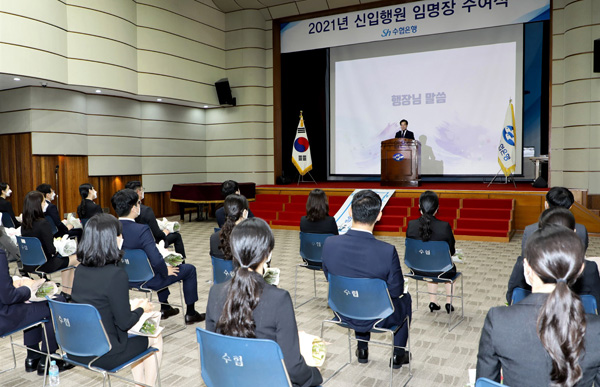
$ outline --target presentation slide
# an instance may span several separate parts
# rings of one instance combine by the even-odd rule
[[[332,61],[332,92],[330,140],[330,175],[380,175],[380,141],[393,138],[400,128],[399,121],[405,118],[409,123],[408,128],[421,143],[421,175],[495,175],[498,171],[497,150],[509,101],[521,92],[517,85],[520,77],[517,73],[518,45],[515,41],[498,43],[364,58]],[[517,141],[517,153],[521,158],[521,145]]]

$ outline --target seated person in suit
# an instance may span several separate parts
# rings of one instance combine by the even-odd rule
[[[87,222],[82,243],[78,245],[77,253],[78,259],[81,263],[76,270],[73,288],[73,302],[92,305],[98,310],[111,347],[110,351],[98,358],[69,355],[73,360],[107,369],[112,369],[143,353],[148,347],[152,346],[158,349],[159,365],[162,355],[162,335],[155,338],[140,336],[128,337],[128,332],[139,320],[143,313],[152,313],[152,306],[147,299],[138,299],[130,304],[129,295],[128,276],[123,266],[119,265],[123,254],[119,246],[123,243],[121,223],[112,215],[102,213],[94,216]],[[133,364],[132,371],[135,381],[154,386],[157,376],[156,359],[149,357]]]
[[[264,268],[271,256],[274,245],[274,237],[267,223],[258,217],[243,221],[233,229],[231,236],[231,248],[234,262],[234,266],[238,267],[237,273],[232,280],[211,286],[208,299],[206,329],[220,334],[238,337],[267,339],[277,342],[283,354],[285,366],[293,386],[319,386],[323,380],[317,367],[309,367],[300,353],[298,332],[291,297],[287,291],[268,284],[263,280]]]
[[[600,305],[600,276],[596,262],[585,260],[583,272],[571,287],[574,292],[579,295],[585,294],[589,294],[594,296],[598,305]],[[556,207],[545,210],[541,215],[538,223],[541,228],[549,224],[561,225],[571,230],[575,230],[575,219],[572,213],[567,209],[560,207]],[[511,305],[513,290],[518,287],[531,291],[531,287],[526,280],[524,273],[523,257],[519,256],[513,268],[508,284],[508,289],[506,295],[507,302]]]
[[[77,208],[77,215],[80,219],[84,219],[86,220],[97,214],[102,214],[102,207],[94,202],[98,196],[98,194],[94,186],[88,183],[85,183],[79,186],[79,194],[81,197],[81,202]]]
[[[61,256],[57,251],[54,245],[54,239],[51,226],[44,216],[44,211],[48,205],[44,198],[42,193],[38,191],[31,191],[25,197],[23,209],[23,222],[21,228],[21,235],[25,237],[32,237],[37,238],[40,242],[47,261],[46,263],[39,267],[38,271],[46,273],[51,273],[65,268],[69,266],[77,266],[78,262],[75,254],[68,257]],[[74,269],[70,269],[61,271],[61,283],[63,287],[62,291],[67,299],[70,298]],[[26,272],[32,272],[37,268],[34,266],[23,265]]]
[[[136,192],[130,189],[123,189],[114,194],[111,200],[112,205],[123,226],[123,249],[141,249],[146,253],[155,275],[152,279],[146,282],[145,287],[151,289],[158,290],[178,281],[183,281],[183,290],[186,307],[186,313],[185,320],[188,325],[203,321],[206,315],[198,313],[195,309],[195,303],[198,299],[196,268],[189,264],[182,264],[176,267],[167,266],[161,254],[157,248],[155,240],[148,226],[143,224],[136,223],[135,218],[139,216],[141,202]],[[166,319],[179,313],[179,309],[171,307],[168,303],[169,290],[165,289],[157,293],[161,306],[162,319]],[[131,286],[140,286],[140,283],[130,283]]]
[[[8,213],[13,223],[14,228],[18,228],[21,224],[16,218],[13,210],[11,202],[6,199],[11,196],[12,192],[8,183],[0,182],[0,213]],[[3,225],[6,227],[10,227],[10,225]]]
[[[223,182],[221,188],[221,192],[223,199],[232,194],[241,195],[240,190],[237,182],[232,180],[228,180]],[[219,228],[221,228],[225,222],[226,219],[224,207],[221,207],[215,211],[215,215],[217,222]],[[254,214],[248,208],[248,218],[254,217]]]
[[[444,241],[448,243],[451,255],[455,255],[455,239],[453,235],[452,229],[449,223],[436,219],[435,216],[439,208],[439,200],[437,194],[432,191],[426,191],[421,194],[419,201],[419,206],[421,217],[408,223],[406,234],[406,238],[417,239],[425,242],[430,241]],[[436,302],[436,294],[431,293],[437,293],[437,284],[431,284],[427,283],[430,300],[429,308],[431,312],[442,309]],[[452,284],[446,284],[446,304],[445,306],[447,313],[455,310],[451,303]],[[436,275],[442,274],[440,278],[452,278],[456,273],[456,267],[454,264],[452,269],[445,273],[437,273]],[[414,272],[418,275],[426,275],[431,276],[431,273],[424,273]]]
[[[329,234],[338,235],[338,227],[335,220],[332,216],[329,216],[329,207],[327,197],[324,191],[320,189],[313,189],[309,194],[306,205],[306,216],[301,217],[300,227],[300,231],[306,233]]]
[[[569,209],[571,208],[575,201],[574,197],[571,191],[563,187],[553,187],[547,192],[546,196],[545,207],[546,209],[558,207]],[[584,225],[576,223],[575,231],[577,235],[582,241],[586,250],[587,250],[589,242],[587,229]],[[530,235],[539,228],[538,222],[530,225],[525,228],[522,239],[522,251],[521,255],[524,255],[527,241]]]
[[[149,226],[157,244],[163,239],[165,243],[165,248],[172,244],[173,244],[176,252],[182,255],[185,260],[186,256],[181,234],[177,232],[170,233],[167,229],[161,231],[158,225],[156,217],[151,207],[141,204],[141,214],[134,220],[138,223],[145,224]],[[130,181],[125,186],[125,188],[135,190],[138,195],[140,201],[144,199],[144,194],[145,190],[140,181]]]
[[[481,334],[477,359],[476,378],[486,377],[499,383],[503,374],[504,384],[512,387],[527,386],[588,386],[600,384],[600,316],[584,313],[584,306],[571,288],[583,270],[585,250],[579,238],[570,229],[550,223],[532,234],[526,247],[526,257],[524,261],[524,270],[527,281],[532,284],[532,293],[516,305],[494,307],[489,310]]]
[[[345,235],[331,236],[324,243],[322,254],[324,275],[328,279],[328,273],[353,278],[378,278],[385,281],[394,307],[394,312],[377,325],[383,327],[402,326],[394,336],[394,346],[393,367],[398,368],[409,363],[410,354],[404,349],[408,336],[408,325],[403,323],[407,315],[411,321],[411,297],[409,293],[404,293],[404,280],[396,248],[392,245],[376,239],[372,234],[375,223],[381,219],[381,208],[382,202],[380,196],[370,190],[361,190],[353,196],[350,212],[352,219],[352,227]],[[340,317],[353,328],[358,342],[357,354],[359,363],[368,363],[368,342],[370,335],[369,331],[377,321],[357,320],[342,316]]]
[[[48,343],[44,339],[43,329],[40,325],[24,331],[23,337],[24,345],[28,347],[27,356],[25,360],[25,372],[37,371],[39,375],[44,375],[45,367],[45,358],[34,350],[40,351],[39,343],[42,342],[42,352],[46,352],[55,353],[58,347],[56,341],[50,315],[50,311],[46,301],[40,302],[26,303],[31,297],[33,293],[32,288],[34,281],[28,277],[14,282],[9,272],[8,263],[4,255],[0,255],[0,336],[17,329],[31,324],[43,319],[49,319],[44,325],[47,333]],[[60,371],[73,368],[73,365],[60,361],[56,361]],[[3,233],[0,241],[8,237]],[[60,295],[56,300],[65,301]]]
[[[400,122],[401,130],[396,133],[395,138],[403,138],[415,140],[414,133],[411,131],[407,130],[408,125],[408,121],[406,119],[402,119]]]
[[[226,216],[226,220],[221,230],[214,232],[210,238],[210,256],[227,260],[232,260],[232,256],[230,243],[230,235],[235,226],[248,217],[248,203],[244,195],[232,194],[225,199],[224,208]]]
[[[49,184],[41,184],[35,189],[43,194],[47,204],[45,215],[46,217],[50,217],[58,231],[54,235],[55,238],[59,238],[65,235],[69,235],[69,237],[74,237],[78,240],[80,239],[83,231],[82,229],[74,229],[71,224],[66,225],[62,222],[58,212],[57,206],[51,203],[57,196],[55,192]]]

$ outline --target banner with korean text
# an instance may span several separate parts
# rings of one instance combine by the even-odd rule
[[[427,0],[315,18],[281,24],[281,52],[284,53],[378,41],[436,34],[545,20],[549,20],[550,12],[550,0]]]
[[[349,210],[351,206],[354,195],[362,189],[356,189],[346,200],[335,215],[334,217],[336,221],[338,227],[338,231],[340,235],[345,234],[351,228],[352,222],[352,218],[349,213]],[[391,197],[394,195],[395,191],[394,189],[372,189],[372,191],[379,195],[382,199],[381,212],[383,209]]]

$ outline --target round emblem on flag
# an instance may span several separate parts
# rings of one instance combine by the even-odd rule
[[[514,138],[513,127],[511,126],[505,126],[503,130],[503,137],[506,142],[510,145],[513,146],[515,145]]]
[[[397,153],[392,156],[392,158],[396,161],[401,161],[405,158],[404,157],[401,153]]]
[[[309,142],[307,138],[303,137],[300,137],[295,140],[294,145],[295,150],[299,152],[304,152],[308,150],[309,146]]]

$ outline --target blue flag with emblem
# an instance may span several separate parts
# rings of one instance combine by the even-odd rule
[[[516,170],[516,158],[515,153],[517,139],[516,136],[516,132],[514,114],[514,110],[512,100],[510,100],[505,117],[504,125],[498,149],[498,162],[505,176],[508,176]]]
[[[296,135],[293,146],[292,161],[295,166],[301,175],[304,175],[309,172],[312,168],[312,162],[307,135],[303,120],[302,111],[300,113],[300,121],[297,130]]]

